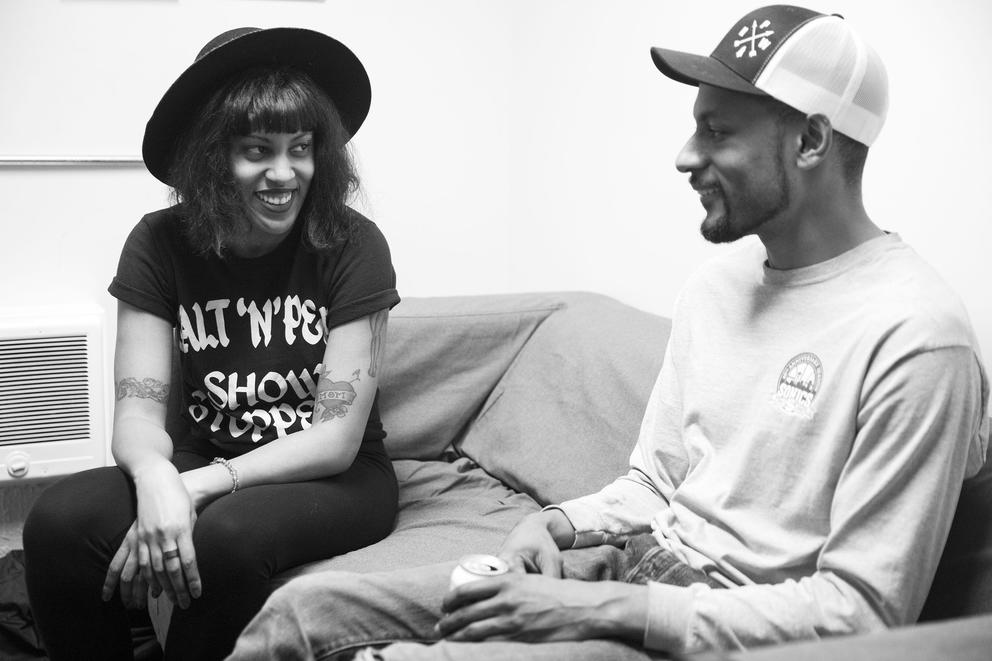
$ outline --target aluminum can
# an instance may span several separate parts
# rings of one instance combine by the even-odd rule
[[[459,560],[458,564],[452,572],[449,587],[451,589],[476,580],[504,575],[510,571],[507,563],[496,556],[484,554],[473,554],[464,556]]]

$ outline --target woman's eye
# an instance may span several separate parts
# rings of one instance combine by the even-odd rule
[[[299,143],[293,147],[293,151],[299,154],[305,154],[310,152],[312,145],[308,142],[304,143]]]

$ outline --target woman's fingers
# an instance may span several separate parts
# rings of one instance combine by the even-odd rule
[[[142,541],[139,537],[136,520],[128,530],[120,546],[111,560],[101,590],[101,598],[108,602],[119,589],[122,601],[128,608],[145,608],[149,590],[156,599],[164,590],[172,602],[184,609],[188,607],[191,598],[198,598],[203,592],[190,530],[182,531],[173,541]]]
[[[156,598],[163,592],[163,588],[159,579],[158,575],[152,572],[151,576],[152,580],[148,584],[152,597]]]
[[[184,609],[188,607],[191,598],[198,598],[202,592],[202,588],[198,570],[194,548],[190,534],[184,533],[177,538],[176,547],[162,552],[164,567],[169,583],[176,596],[175,603]]]
[[[148,586],[139,572],[135,576],[131,586],[131,594],[130,603],[124,602],[127,607],[138,610],[144,610],[147,605]]]
[[[202,587],[191,536],[188,532],[182,534],[171,544],[167,541],[159,545],[153,544],[147,545],[150,568],[154,595],[163,590],[173,603],[184,609],[188,607],[191,598],[198,598],[202,591]]]
[[[182,569],[190,594],[192,598],[199,598],[202,593],[202,585],[198,570],[196,556],[191,535],[185,534],[178,539],[178,548],[180,555]]]
[[[120,572],[120,590],[121,598],[126,607],[132,603],[136,582],[144,585],[140,572],[139,564],[137,555],[132,550],[128,555]]]
[[[111,560],[102,588],[102,597],[103,601],[109,601],[112,597],[120,581],[121,573],[125,565],[126,561],[131,554],[127,539],[126,537]]]
[[[142,569],[141,573],[148,585],[153,587],[153,591],[159,593],[163,590],[172,602],[176,604],[176,594],[165,571],[161,547],[156,544],[140,543],[139,548],[139,563]]]
[[[183,610],[189,606],[190,595],[183,570],[183,560],[178,546],[162,552],[165,577],[163,582],[168,582],[170,595],[173,600]]]

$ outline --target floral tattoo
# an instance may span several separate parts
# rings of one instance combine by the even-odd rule
[[[144,378],[140,380],[132,377],[127,377],[120,380],[116,385],[116,399],[119,401],[129,397],[136,398],[150,399],[162,403],[167,403],[170,388],[169,384],[163,382],[152,378]]]

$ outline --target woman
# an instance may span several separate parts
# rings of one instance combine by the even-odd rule
[[[367,116],[370,100],[369,77],[353,53],[334,39],[310,30],[241,28],[211,40],[162,98],[147,126],[142,152],[149,172],[173,188],[176,205],[144,216],[129,236],[109,292],[119,299],[115,367],[116,399],[112,447],[117,465],[76,474],[54,485],[39,498],[24,527],[29,599],[44,642],[52,659],[132,658],[128,608],[143,609],[147,593],[165,592],[175,605],[165,645],[166,659],[221,659],[270,592],[269,578],[288,568],[376,542],[390,532],[397,506],[397,488],[375,402],[388,310],[399,301],[388,247],[375,225],[344,204],[358,183],[345,145]],[[166,430],[168,394],[179,388],[184,422],[171,436]],[[170,361],[177,345],[182,379],[174,383]]]

